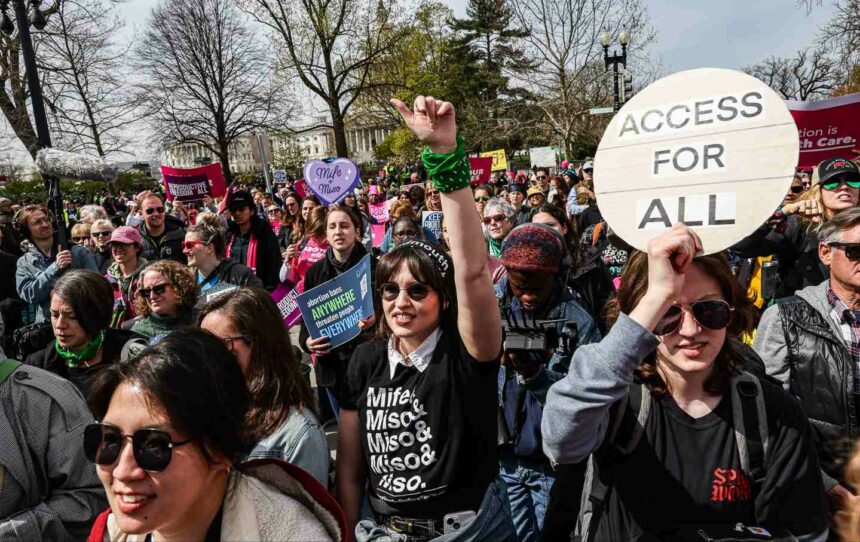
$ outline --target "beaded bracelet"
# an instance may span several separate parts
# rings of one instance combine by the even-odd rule
[[[429,148],[425,148],[422,154],[422,161],[433,183],[440,192],[449,193],[470,186],[471,170],[466,154],[463,136],[457,136],[457,147],[455,151],[445,154],[436,154],[431,152]]]

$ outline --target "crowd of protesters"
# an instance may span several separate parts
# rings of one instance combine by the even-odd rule
[[[223,199],[181,204],[152,191],[86,205],[68,201],[62,217],[53,217],[45,206],[0,200],[0,309],[4,354],[0,375],[0,540],[291,540],[428,541],[817,540],[860,540],[860,455],[854,455],[860,423],[860,167],[849,159],[829,159],[810,172],[798,172],[779,210],[747,238],[723,253],[702,256],[697,233],[681,223],[655,237],[643,253],[629,247],[602,218],[594,189],[595,163],[493,175],[489,183],[473,186],[453,104],[419,96],[412,107],[391,101],[415,136],[426,146],[420,166],[399,184],[390,175],[366,180],[337,204],[327,207],[288,180],[273,193],[240,185]],[[283,284],[306,291],[344,274],[369,254],[373,278],[374,314],[358,322],[359,336],[335,348],[300,324],[291,333],[270,293]],[[442,211],[441,230],[425,227],[423,211]],[[389,201],[388,221],[381,225],[370,207]],[[57,243],[57,228],[67,228],[69,247]]]

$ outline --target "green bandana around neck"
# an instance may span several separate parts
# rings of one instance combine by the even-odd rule
[[[67,364],[71,368],[76,368],[79,364],[90,360],[95,356],[102,344],[105,336],[105,330],[103,330],[79,352],[72,352],[61,346],[58,340],[55,340],[55,349],[57,353]]]

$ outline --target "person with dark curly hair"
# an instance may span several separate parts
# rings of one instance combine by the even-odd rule
[[[135,295],[135,306],[138,317],[131,321],[131,330],[142,335],[151,340],[159,338],[177,329],[194,324],[193,308],[199,299],[199,287],[192,273],[187,267],[172,260],[159,260],[149,265],[141,274],[139,287]]]
[[[692,230],[680,223],[648,242],[648,251],[631,256],[618,293],[615,324],[602,342],[577,348],[566,376],[549,389],[541,425],[544,452],[554,464],[576,464],[590,458],[583,508],[576,534],[589,541],[693,539],[690,534],[712,539],[735,537],[737,525],[763,528],[778,540],[792,535],[801,540],[824,540],[829,526],[828,507],[809,420],[797,400],[768,377],[745,371],[763,363],[737,338],[752,329],[756,309],[734,277],[723,254],[702,256],[702,242]]]

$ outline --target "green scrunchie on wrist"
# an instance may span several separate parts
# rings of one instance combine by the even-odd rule
[[[449,154],[436,154],[430,151],[429,147],[422,152],[422,160],[430,179],[440,192],[449,193],[470,186],[471,170],[466,154],[463,136],[457,136],[457,149]]]

